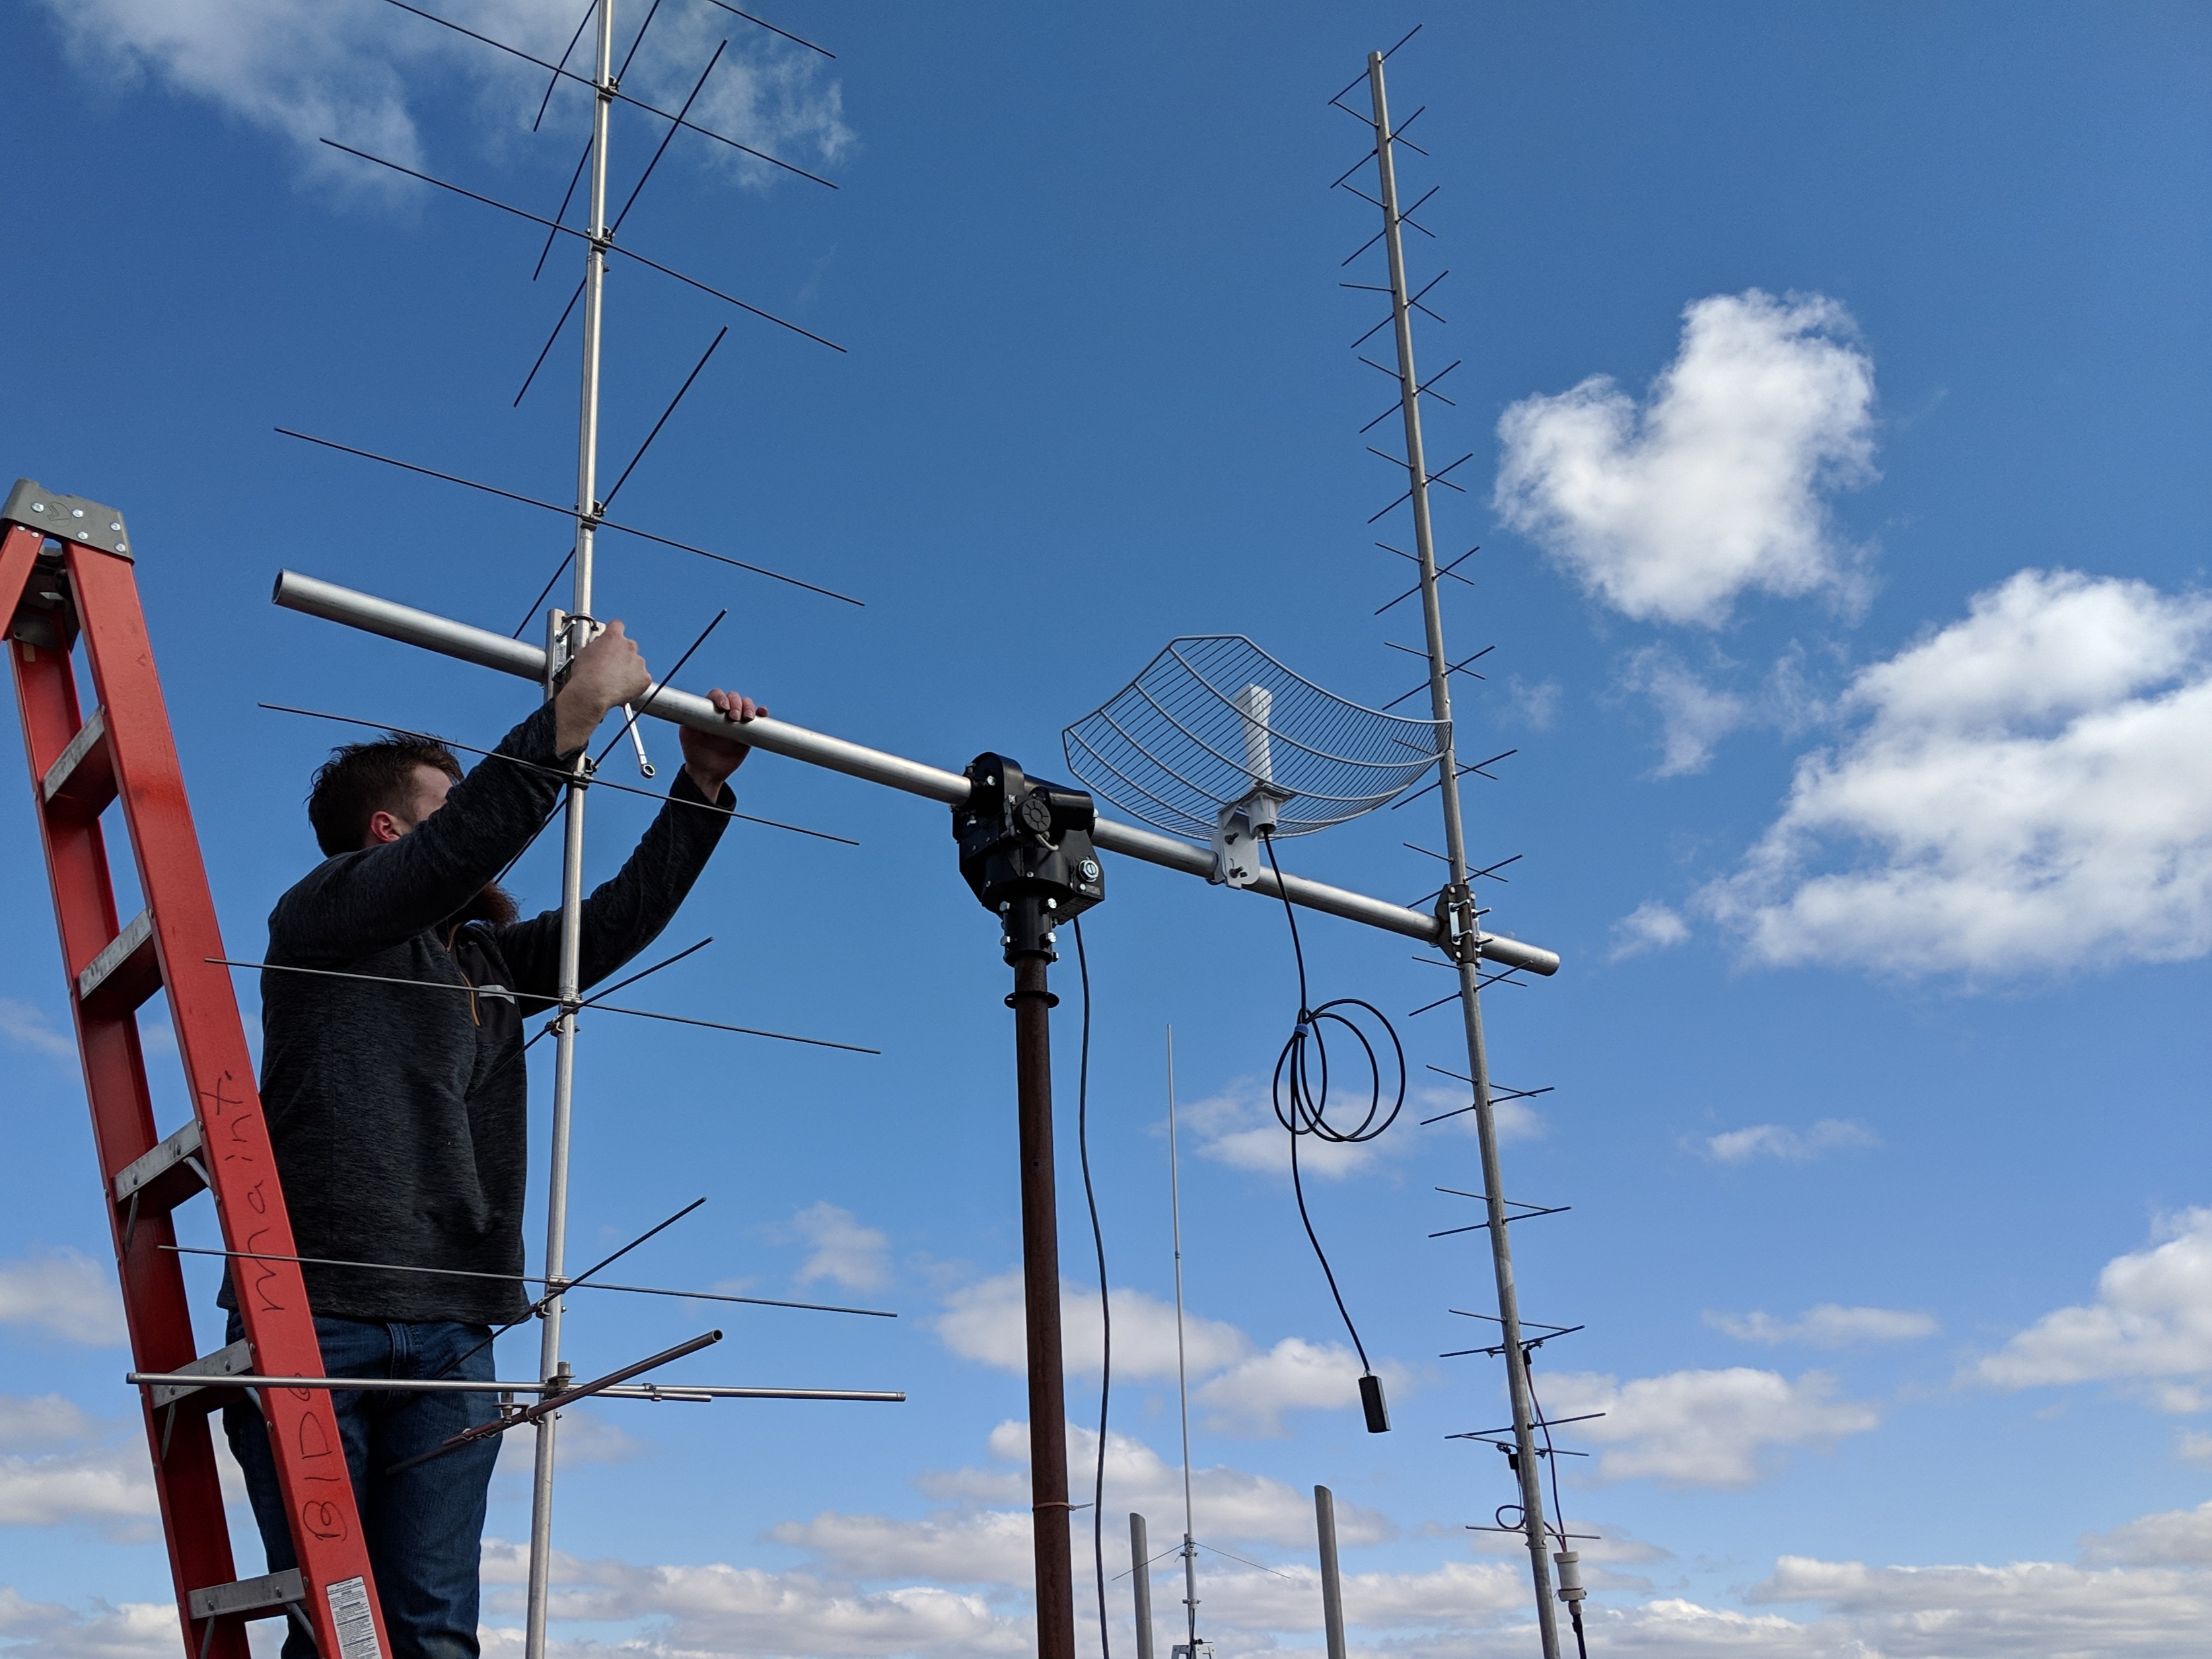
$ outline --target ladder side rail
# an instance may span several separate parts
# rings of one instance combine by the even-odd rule
[[[85,1079],[104,1205],[109,1218],[134,1365],[156,1359],[187,1363],[198,1357],[179,1257],[159,1247],[175,1241],[168,1212],[149,1209],[132,1220],[113,1202],[113,1176],[155,1143],[156,1134],[135,1011],[111,1005],[87,1007],[76,994],[76,975],[119,930],[112,884],[98,817],[46,802],[41,781],[82,724],[68,650],[9,640],[36,819],[40,827]],[[186,1649],[198,1652],[187,1599],[191,1589],[236,1578],[210,1422],[202,1412],[156,1413],[148,1390],[138,1391]],[[11,617],[36,568],[43,537],[34,530],[9,526],[0,546],[0,611]],[[207,1650],[210,1659],[247,1659],[243,1625],[224,1620]]]
[[[225,952],[130,559],[66,544],[94,684],[106,720],[110,755],[142,886],[155,921],[155,939],[186,1081],[204,1137],[207,1171],[226,1249],[277,1256],[297,1255],[233,985],[218,960]],[[356,1621],[341,1632],[334,1591],[356,1616],[364,1599],[379,1652],[391,1651],[334,1408],[326,1390],[276,1389],[260,1391],[299,1568],[307,1581],[307,1613],[325,1656],[360,1652]],[[324,1370],[301,1271],[297,1263],[258,1260],[233,1277],[238,1306],[255,1364],[270,1375],[321,1376]]]

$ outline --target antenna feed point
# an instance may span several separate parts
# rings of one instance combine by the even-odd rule
[[[1103,871],[1090,835],[1096,823],[1095,805],[1087,792],[1028,777],[1017,761],[986,752],[964,769],[971,787],[967,799],[951,809],[960,871],[981,903],[1001,918],[1006,959],[1010,965],[1024,956],[1056,961],[1054,927],[1103,900]]]

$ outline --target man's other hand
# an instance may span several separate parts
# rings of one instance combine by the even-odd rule
[[[627,635],[623,622],[614,619],[576,655],[555,702],[556,723],[556,751],[565,754],[584,745],[611,709],[641,697],[653,683],[637,644]]]
[[[735,738],[704,732],[687,725],[679,728],[686,771],[709,802],[718,801],[724,781],[741,765],[750,752],[750,746]],[[727,722],[740,726],[769,712],[748,696],[726,693],[718,688],[708,692],[709,700]]]

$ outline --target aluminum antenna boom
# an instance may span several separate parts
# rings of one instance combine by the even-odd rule
[[[272,596],[276,605],[542,684],[545,653],[537,646],[287,569],[279,573]],[[951,805],[965,801],[970,787],[963,775],[765,716],[745,726],[744,741],[766,751]],[[1442,944],[1441,927],[1434,915],[1328,884],[1264,871],[1249,890],[1433,945]],[[1204,878],[1214,867],[1210,849],[1102,817],[1091,835],[1099,848]],[[705,698],[672,687],[647,692],[641,713],[720,735],[728,735],[728,722]],[[1557,973],[1561,959],[1551,950],[1486,933],[1479,940],[1483,958],[1543,975]]]

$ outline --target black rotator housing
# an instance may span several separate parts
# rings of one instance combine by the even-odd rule
[[[985,752],[964,769],[972,787],[967,801],[951,809],[961,872],[983,906],[1000,916],[1007,962],[1029,955],[1055,960],[1053,932],[1057,923],[1093,906],[1103,898],[1103,872],[1090,836],[1097,817],[1090,794],[1060,784],[1028,779],[1017,761]]]

